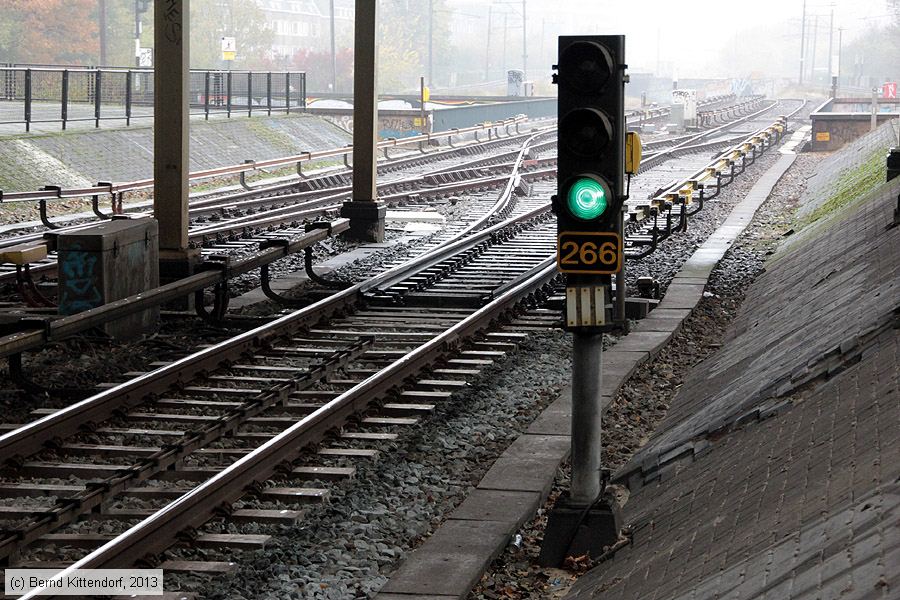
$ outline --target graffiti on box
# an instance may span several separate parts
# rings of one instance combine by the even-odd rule
[[[60,253],[60,314],[71,314],[91,309],[103,304],[102,296],[98,286],[99,281],[98,266],[98,256],[94,253],[82,251],[80,245],[76,244],[71,249]]]

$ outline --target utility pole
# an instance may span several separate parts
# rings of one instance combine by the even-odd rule
[[[540,50],[539,51],[539,61],[545,61],[545,50],[544,45],[546,25],[546,18],[542,17],[541,22]]]
[[[332,87],[332,92],[337,93],[337,75],[336,56],[335,13],[335,4],[334,0],[330,0],[330,33],[331,55]]]
[[[490,57],[490,48],[492,25],[492,5],[488,5],[488,14],[486,42],[485,65],[485,73],[484,80],[488,81],[489,77]]]
[[[834,22],[834,10],[833,5],[830,12],[829,33],[828,60],[828,75],[829,81],[833,74],[832,68],[833,70],[833,44]]]
[[[428,80],[429,86],[434,87],[433,72],[433,17],[434,13],[433,6],[433,0],[428,0]]]
[[[522,42],[523,78],[526,82],[528,80],[527,69],[527,28],[526,5],[526,0],[522,0],[522,13],[523,33]]]
[[[798,85],[802,87],[805,68],[805,46],[806,34],[805,30],[806,22],[806,0],[803,0],[803,7],[801,25],[800,54],[800,68]]]
[[[135,0],[134,3],[135,27],[134,31],[135,45],[135,65],[140,68],[140,49],[141,47],[140,42],[141,32],[140,9],[140,0]]]
[[[842,33],[845,28],[838,28],[838,63],[837,67],[838,89],[840,85],[840,80],[842,72]]]
[[[99,63],[102,67],[107,65],[107,11],[106,0],[99,0],[98,4],[99,16],[99,42],[100,46],[99,59]]]
[[[503,17],[503,39],[502,62],[502,76],[506,78],[507,72],[507,35],[508,31],[507,24],[507,18],[508,16],[506,12],[504,12]]]
[[[657,27],[656,46],[656,77],[661,77],[661,29]],[[801,66],[802,64],[802,47],[801,49]],[[801,82],[802,84],[802,77]]]
[[[871,115],[870,130],[873,131],[877,128],[878,98],[878,88],[872,88],[871,105]]]
[[[815,84],[816,53],[817,49],[818,25],[818,15],[814,15],[813,19],[813,23],[812,46],[810,60],[811,64],[810,75],[810,83]]]

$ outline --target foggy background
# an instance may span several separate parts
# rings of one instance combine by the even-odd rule
[[[803,0],[757,0],[740,4],[702,0],[615,2],[599,0],[428,0],[380,0],[380,88],[382,92],[416,92],[421,74],[436,92],[467,94],[505,94],[506,70],[527,68],[526,79],[534,81],[536,94],[555,94],[549,80],[556,53],[556,36],[562,34],[625,33],[628,64],[633,76],[671,80],[734,78],[753,80],[772,91],[789,91],[799,77]],[[191,0],[191,45],[193,68],[273,70],[307,70],[311,91],[349,92],[352,87],[353,0]],[[135,66],[136,21],[141,29],[138,45],[153,54],[152,0],[0,0],[0,63]],[[841,88],[862,90],[900,78],[900,0],[806,1],[807,60],[804,84],[822,92],[830,87],[830,74],[837,74],[840,53]],[[235,37],[237,49],[235,61],[224,61],[221,50],[222,36]],[[334,23],[335,69],[332,75],[331,32]],[[523,22],[527,57],[523,61]]]

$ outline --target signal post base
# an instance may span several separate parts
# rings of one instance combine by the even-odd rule
[[[342,218],[350,218],[350,230],[347,235],[352,239],[360,241],[380,243],[384,241],[385,233],[385,218],[387,209],[386,205],[380,202],[366,200],[362,201],[356,200],[343,203],[340,214]]]
[[[562,567],[567,559],[588,555],[594,560],[603,554],[605,548],[614,545],[618,539],[620,518],[618,507],[615,502],[602,497],[592,505],[574,504],[568,494],[564,492],[550,513],[537,564],[543,567]]]

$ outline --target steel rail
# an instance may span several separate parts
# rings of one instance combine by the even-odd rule
[[[98,422],[107,417],[115,410],[139,403],[144,399],[146,386],[160,387],[183,383],[197,372],[210,369],[291,330],[310,325],[354,303],[360,295],[399,275],[408,276],[431,264],[439,256],[442,260],[464,248],[474,246],[490,239],[492,235],[506,228],[520,224],[549,211],[550,205],[546,204],[527,213],[506,220],[469,236],[444,245],[308,306],[261,326],[182,358],[172,363],[106,390],[0,436],[0,465],[12,460],[17,456],[27,456],[40,450],[46,441],[72,433],[86,422]],[[7,336],[10,342],[20,348],[24,345],[23,338],[29,338],[33,344],[40,332]],[[71,326],[71,320],[79,315],[73,315],[65,324]]]
[[[762,115],[771,110],[780,102],[774,99],[769,105],[755,112],[715,128],[701,132],[694,136],[688,139],[683,139],[675,145],[665,150],[657,152],[643,160],[642,159],[640,170],[648,169],[654,167],[667,155],[678,152],[695,143],[711,136],[726,132],[730,129]]]
[[[294,186],[305,179],[293,179],[293,180],[226,195],[192,200],[189,209],[191,218],[219,213],[225,207],[255,207],[269,203],[284,203],[303,198],[320,199],[325,195],[342,191],[347,192],[351,189],[349,185],[306,190],[294,193],[278,195],[264,195]],[[520,139],[526,139],[534,133],[526,133],[437,150],[414,156],[406,156],[392,159],[387,163],[380,163],[377,167],[399,168],[426,160],[433,160],[451,156],[465,149],[482,148],[489,148],[497,144],[504,144]],[[29,243],[42,243],[45,231],[23,234],[0,239],[0,247]],[[346,177],[352,175],[352,170],[340,169],[308,177],[305,181],[312,181],[337,177]],[[52,232],[56,234],[75,231],[96,225],[96,221],[60,226]],[[132,215],[139,213],[141,209],[152,209],[152,202],[131,204],[128,208]],[[416,182],[423,177],[410,177],[387,182],[381,185],[390,186]],[[550,127],[538,129],[540,133],[547,134],[553,131]],[[440,169],[435,171],[429,171],[425,176],[441,173],[447,169]],[[220,223],[210,225],[210,233],[216,233],[215,226]],[[486,157],[477,160],[487,161],[494,157]],[[0,280],[9,276],[0,273]],[[283,207],[279,210],[285,210],[297,207]],[[502,153],[497,156],[506,156],[511,153]],[[262,212],[254,216],[261,216]],[[208,232],[201,232],[198,236]]]
[[[699,169],[690,176],[685,178],[681,181],[671,185],[660,193],[654,196],[653,200],[660,201],[668,194],[670,194],[682,188],[689,182],[696,179],[703,174],[714,165],[721,161],[722,157],[736,151],[753,140],[772,127],[772,125],[761,128],[745,136],[740,136],[741,140],[727,149],[721,152],[715,157],[705,166]],[[803,102],[799,107],[784,117],[789,120],[806,105]],[[772,107],[754,114],[758,115],[771,109]],[[681,144],[682,149],[690,149],[690,146],[685,146],[685,144]]]
[[[161,552],[170,546],[178,532],[188,527],[197,527],[213,517],[221,505],[241,497],[250,484],[267,480],[280,464],[297,456],[299,450],[322,439],[328,432],[377,401],[408,377],[417,373],[449,352],[464,340],[477,334],[557,276],[553,257],[547,257],[540,271],[464,319],[348,390],[230,465],[214,476],[61,572],[60,577],[71,575],[76,569],[127,567],[141,558]],[[36,598],[42,590],[36,590],[22,598]]]
[[[236,276],[250,272],[290,254],[298,252],[335,234],[349,230],[349,219],[338,219],[329,223],[329,228],[316,229],[288,242],[285,246],[268,248],[249,257],[230,264],[223,264],[221,269],[203,271],[160,287],[123,298],[83,312],[48,321],[44,328],[16,333],[0,337],[0,359],[39,348],[48,342],[63,339],[113,320],[183,297],[188,294],[214,286]]]
[[[262,169],[295,165],[314,160],[350,155],[354,152],[351,144],[345,147],[313,152],[303,152],[298,155],[221,167],[192,172],[187,176],[192,181],[227,175],[236,175]],[[152,178],[129,182],[105,184],[83,188],[63,189],[58,187],[48,190],[5,193],[0,190],[0,203],[27,200],[50,200],[90,196],[97,194],[113,194],[151,188],[155,182]],[[527,117],[522,115],[495,122],[487,122],[474,126],[398,139],[394,138],[378,142],[377,148],[381,150],[413,144],[426,145],[441,138],[485,131],[492,131],[499,127],[518,126],[527,121]]]
[[[42,190],[5,193],[0,189],[0,203],[18,201],[51,200],[82,197],[104,194],[115,194],[151,188],[154,182],[152,178],[129,182],[101,184],[84,188],[63,189],[59,187]],[[262,169],[295,165],[315,160],[340,156],[346,157],[352,153],[352,144],[342,148],[312,152],[303,152],[297,155],[260,161],[250,161],[240,164],[192,172],[188,174],[189,180],[200,180],[219,176],[243,174]],[[398,139],[392,138],[378,142],[377,147],[380,150],[415,144],[421,147],[441,138],[487,131],[496,131],[499,127],[519,126],[528,120],[524,114],[499,121],[485,123],[465,128],[455,128],[445,131]],[[647,110],[648,114],[659,113],[647,119],[651,120],[668,114],[668,110],[660,108]],[[707,103],[721,102],[720,98],[712,98]],[[635,115],[642,116],[644,112],[636,112]]]

